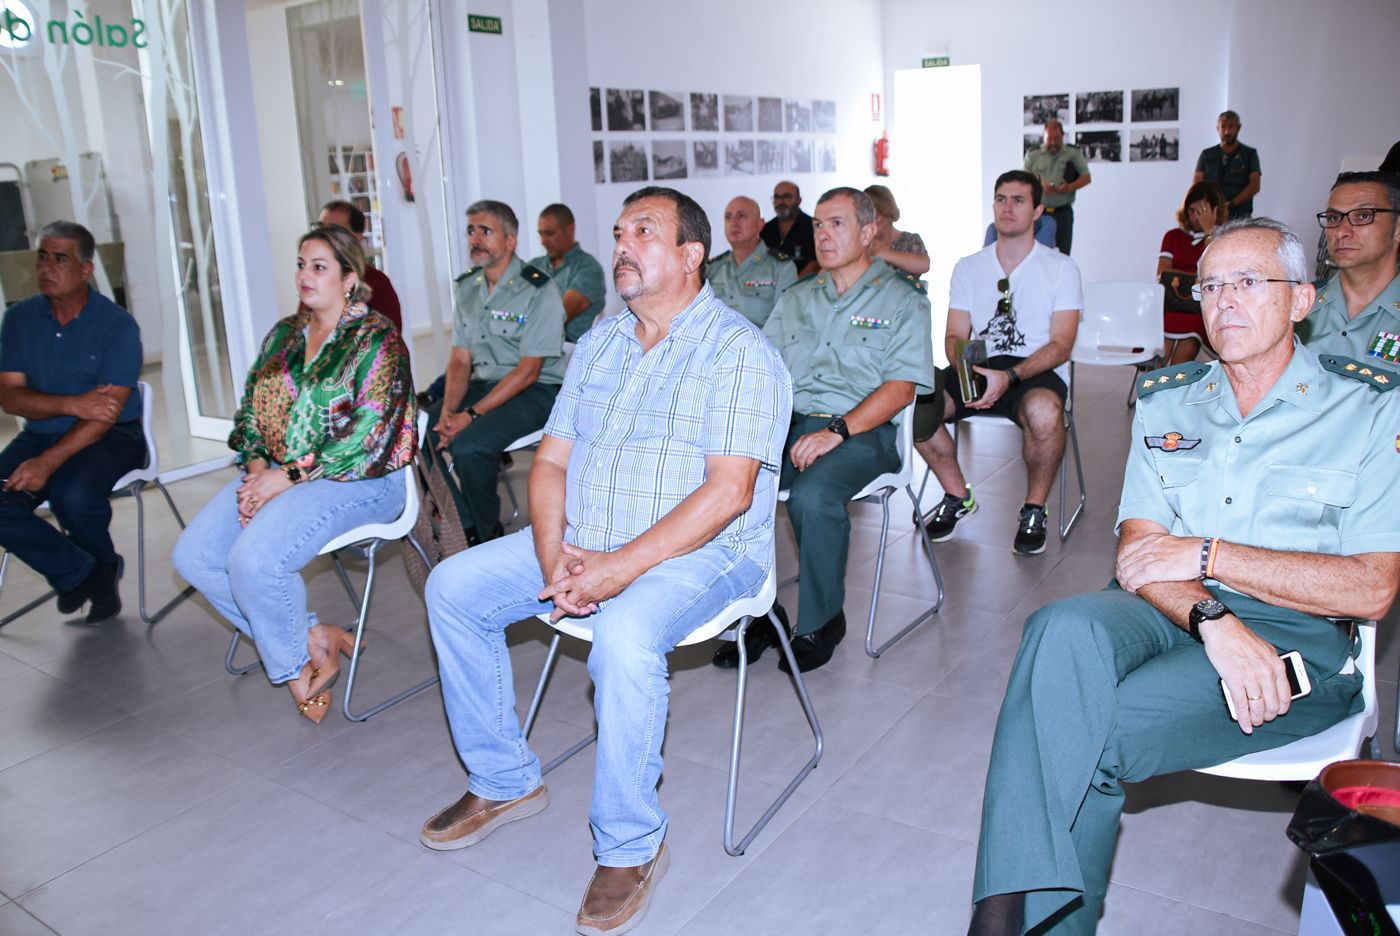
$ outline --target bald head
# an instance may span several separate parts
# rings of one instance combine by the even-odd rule
[[[746,256],[757,247],[763,220],[759,206],[754,199],[744,196],[739,196],[732,199],[726,207],[724,214],[724,229],[726,238],[735,252]]]
[[[1044,146],[1053,153],[1058,151],[1064,142],[1064,131],[1061,122],[1055,118],[1050,118],[1044,126]]]
[[[799,209],[801,201],[800,191],[795,183],[786,180],[778,183],[775,187],[772,199],[776,216],[783,221],[787,221],[795,216]]]

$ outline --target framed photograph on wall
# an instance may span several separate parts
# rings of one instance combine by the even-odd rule
[[[816,171],[828,173],[837,172],[835,142],[831,139],[822,138],[815,141]]]
[[[719,106],[717,94],[692,92],[690,96],[691,114],[691,130],[696,131],[709,131],[713,132],[719,130]]]
[[[790,154],[789,163],[790,171],[794,173],[810,173],[812,169],[812,150],[811,141],[806,139],[795,139],[790,141]]]
[[[834,101],[816,100],[813,103],[813,120],[814,128],[817,132],[828,133],[836,133],[836,105]]]
[[[758,106],[757,131],[767,133],[783,133],[783,102],[782,98],[764,97],[758,97],[757,102]]]
[[[610,174],[612,183],[646,181],[648,177],[648,162],[645,142],[639,142],[614,140],[610,142],[609,154]]]
[[[1114,123],[1123,123],[1123,108],[1124,96],[1122,91],[1077,92],[1075,100],[1075,124]]]
[[[1050,118],[1057,118],[1063,123],[1069,121],[1069,92],[1056,94],[1027,95],[1023,97],[1023,126],[1043,126]]]
[[[1179,119],[1179,88],[1156,88],[1154,89],[1134,89],[1131,95],[1131,118],[1133,122],[1162,121],[1175,121]]]
[[[761,175],[766,174],[779,174],[786,171],[787,159],[787,150],[786,141],[781,139],[759,139],[757,143],[756,153],[757,173]]]
[[[600,140],[596,140],[592,142],[593,150],[595,184],[602,184],[606,183],[605,161],[604,154],[604,143]]]
[[[697,177],[719,176],[719,142],[712,140],[697,140],[692,142],[693,166],[693,174]]]
[[[607,123],[609,132],[640,132],[647,130],[645,114],[645,91],[608,88],[606,93]]]
[[[1117,130],[1091,131],[1079,130],[1075,135],[1075,144],[1082,152],[1087,162],[1109,162],[1116,163],[1122,161],[1122,132]]]
[[[603,128],[600,90],[597,86],[589,88],[590,106],[591,126],[592,132],[601,132]]]
[[[724,108],[724,129],[728,132],[752,132],[754,128],[755,107],[754,98],[750,96],[725,95],[723,100]]]
[[[649,94],[650,116],[652,131],[685,131],[684,98],[680,92],[664,92],[652,90]]]
[[[682,140],[654,140],[651,145],[652,149],[652,179],[659,181],[687,178],[686,142]]]
[[[1030,153],[1043,145],[1043,133],[1023,133],[1023,158]]]
[[[1130,153],[1129,162],[1162,161],[1178,161],[1179,152],[1178,129],[1174,127],[1131,131]]]
[[[725,175],[753,175],[755,164],[755,148],[753,140],[730,140],[725,142]]]
[[[784,125],[786,132],[810,132],[812,128],[812,114],[811,101],[800,99],[786,99],[784,103]]]

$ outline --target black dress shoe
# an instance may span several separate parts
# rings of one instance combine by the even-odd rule
[[[86,577],[76,586],[70,590],[59,594],[57,598],[57,609],[61,614],[68,615],[78,611],[88,600],[96,584],[102,575],[103,565],[100,561],[95,561]]]
[[[756,618],[750,625],[744,636],[748,662],[752,663],[757,661],[766,649],[777,646],[778,642],[770,622],[765,618],[760,620]],[[722,643],[715,653],[712,664],[723,669],[737,669],[739,665],[739,654],[737,640]],[[773,608],[774,613],[789,634],[791,630],[786,611],[780,604],[775,604]]]
[[[798,636],[792,639],[791,645],[799,671],[804,673],[822,666],[829,661],[835,650],[846,634],[846,623],[843,610],[813,633]],[[779,659],[779,668],[784,672],[790,672],[786,659]]]
[[[118,585],[121,569],[120,559],[113,563],[96,563],[97,578],[91,587],[89,595],[91,603],[85,622],[90,625],[100,624],[118,615],[122,609]]]

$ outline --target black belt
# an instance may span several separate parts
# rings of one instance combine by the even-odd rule
[[[1358,625],[1362,622],[1357,619],[1347,618],[1327,618],[1346,635],[1349,641],[1355,641],[1357,634]]]
[[[1060,211],[1067,211],[1072,212],[1072,204],[1073,203],[1054,207],[1048,206],[1044,206],[1045,213],[1052,215]]]

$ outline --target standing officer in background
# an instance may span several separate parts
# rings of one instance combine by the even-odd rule
[[[519,223],[512,209],[499,201],[481,200],[468,207],[468,237],[473,267],[454,281],[454,343],[445,376],[442,404],[429,411],[434,423],[427,443],[450,451],[460,490],[459,510],[470,543],[484,542],[501,534],[498,465],[501,454],[512,441],[543,428],[565,374],[562,350],[565,312],[560,296],[548,275],[532,265],[524,265],[515,253]]]
[[[1396,271],[1400,248],[1400,174],[1373,172],[1341,173],[1334,184],[1325,210],[1317,215],[1326,237],[1330,254],[1339,272],[1321,288],[1307,319],[1298,327],[1304,342],[1315,352],[1329,352],[1388,366],[1392,371],[1400,370],[1400,279]]]
[[[1393,383],[1341,356],[1311,353],[1294,339],[1293,328],[1313,302],[1302,244],[1280,223],[1264,218],[1230,222],[1218,229],[1200,261],[1197,290],[1218,362],[1181,364],[1142,376],[1119,512],[1116,582],[1107,589],[1049,604],[1028,619],[998,720],[986,784],[970,934],[1094,933],[1105,896],[1127,782],[1213,765],[1317,733],[1361,708],[1355,621],[1384,617],[1400,585],[1400,490],[1394,485],[1400,413]],[[1300,651],[1312,686],[1311,694],[1293,701],[1279,652]],[[1228,692],[1236,714],[1232,722],[1223,692]]]
[[[1207,148],[1199,155],[1193,182],[1212,181],[1220,185],[1226,197],[1231,219],[1251,216],[1253,212],[1253,198],[1261,189],[1261,169],[1257,150],[1239,142],[1238,137],[1242,125],[1238,114],[1228,109],[1220,115],[1217,122],[1217,129],[1221,143]]]
[[[591,325],[603,308],[605,299],[604,273],[600,264],[594,257],[583,250],[576,240],[574,215],[566,205],[556,203],[546,207],[539,216],[537,230],[546,254],[532,260],[529,265],[549,274],[561,296],[566,317],[565,340],[574,343]]]
[[[1052,118],[1044,125],[1044,145],[1026,155],[1024,169],[1040,177],[1043,191],[1042,200],[1045,214],[1053,218],[1056,224],[1055,245],[1064,255],[1070,255],[1073,236],[1073,205],[1076,192],[1092,182],[1086,159],[1078,147],[1065,144],[1063,127],[1058,119]]]
[[[796,281],[797,275],[791,256],[760,243],[760,233],[763,223],[758,204],[751,198],[739,196],[730,201],[724,212],[724,233],[732,249],[711,259],[707,266],[707,278],[717,297],[761,328],[767,321],[780,294]]]
[[[791,649],[802,672],[825,665],[845,635],[844,586],[850,534],[848,500],[877,476],[900,468],[894,420],[918,392],[931,393],[930,305],[917,278],[869,257],[869,246],[876,233],[876,210],[868,194],[843,186],[824,193],[813,217],[820,274],[804,279],[783,293],[763,330],[785,361],[793,381],[793,412],[784,450],[780,488],[789,490],[788,513],[797,538],[799,553],[799,614]],[[746,636],[749,659],[756,659],[775,639],[752,627]],[[726,643],[715,653],[715,666],[737,668],[738,643]],[[776,605],[775,612],[784,620],[787,613]]]

